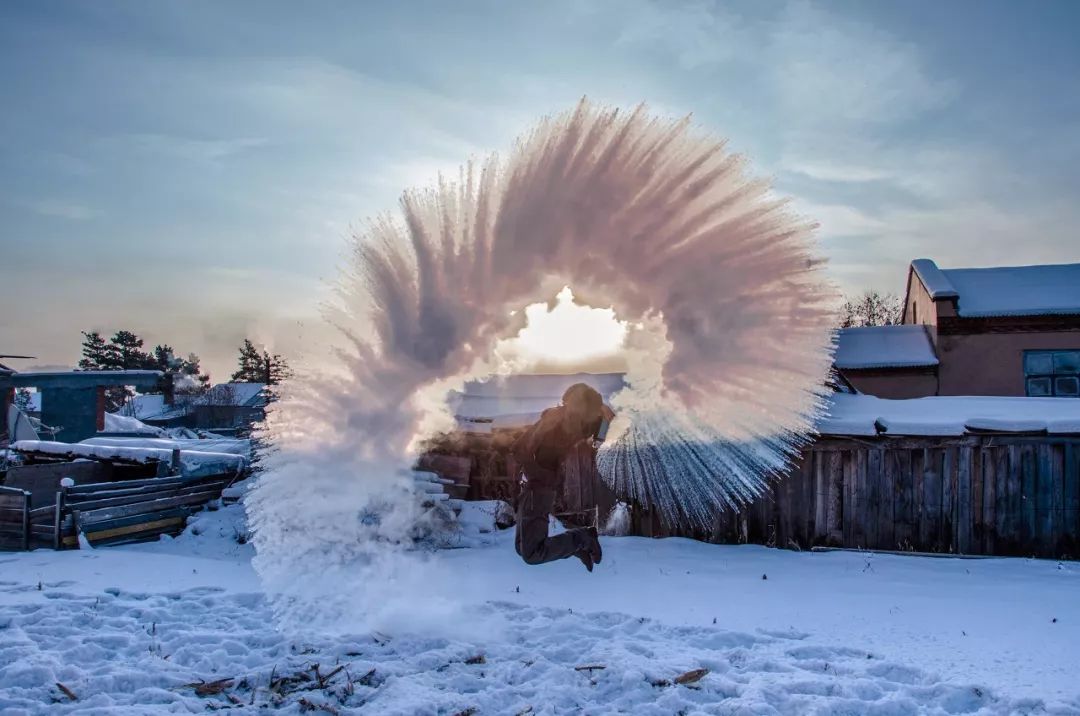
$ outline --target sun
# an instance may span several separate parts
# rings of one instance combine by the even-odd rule
[[[622,369],[621,353],[624,346],[628,328],[627,322],[618,320],[612,308],[599,308],[575,303],[572,289],[567,285],[557,294],[554,306],[549,309],[547,303],[536,303],[525,307],[526,326],[515,337],[500,341],[496,347],[496,352],[501,358],[522,368],[545,372],[566,372],[581,371],[604,372]]]

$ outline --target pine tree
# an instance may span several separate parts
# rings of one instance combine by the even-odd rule
[[[231,377],[231,382],[263,382],[263,363],[262,356],[259,351],[249,339],[245,339],[239,350],[238,369]]]
[[[82,356],[78,363],[79,369],[84,371],[103,370],[107,360],[108,348],[106,342],[98,331],[88,332],[83,331]]]
[[[262,383],[269,385],[276,385],[292,377],[293,374],[284,357],[278,354],[270,354],[264,350],[260,351],[249,339],[245,339],[239,350],[238,369],[231,377],[232,382]]]
[[[143,340],[130,331],[120,330],[112,337],[108,346],[107,359],[108,369],[119,370],[135,370],[156,368],[153,356],[141,350],[143,344]]]

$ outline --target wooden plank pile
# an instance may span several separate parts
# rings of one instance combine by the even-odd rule
[[[31,533],[36,538],[49,538],[54,549],[78,546],[80,533],[92,546],[116,544],[154,539],[163,534],[177,534],[182,531],[189,515],[221,496],[222,490],[240,477],[238,473],[211,476],[195,479],[174,477],[61,487],[54,506],[31,511]]]

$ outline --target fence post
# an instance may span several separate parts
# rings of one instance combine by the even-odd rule
[[[78,539],[81,530],[80,521],[80,510],[71,510],[72,517],[73,531],[75,535],[79,549],[82,549],[82,543]]]
[[[54,516],[54,525],[53,546],[56,551],[62,549],[62,527],[65,489],[61,488],[56,494],[56,498]]]
[[[23,544],[23,551],[30,551],[30,535],[31,531],[30,524],[30,514],[31,494],[28,490],[23,492],[24,497],[22,514]]]
[[[170,475],[179,475],[181,470],[180,457],[180,448],[174,448],[171,453],[170,466]]]

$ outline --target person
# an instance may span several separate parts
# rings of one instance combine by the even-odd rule
[[[515,549],[525,562],[534,565],[576,556],[591,573],[594,564],[601,563],[602,553],[596,527],[573,529],[555,536],[548,536],[548,521],[555,502],[556,492],[560,487],[558,469],[564,458],[583,441],[591,441],[594,448],[603,438],[605,421],[610,422],[613,414],[597,391],[584,383],[578,383],[565,390],[561,405],[545,410],[538,421],[514,443],[512,454],[521,470],[521,488],[518,501]]]

